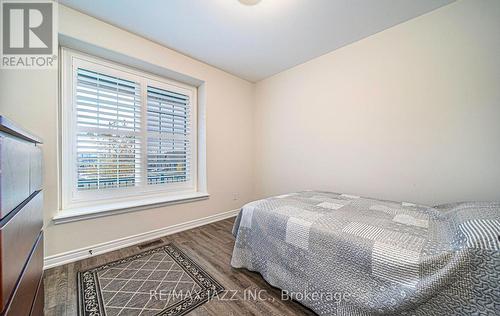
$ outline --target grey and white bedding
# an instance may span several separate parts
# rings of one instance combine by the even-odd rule
[[[283,297],[296,299],[320,315],[362,315],[385,314],[410,315],[500,315],[500,203],[459,203],[434,207],[378,200],[327,192],[307,191],[268,198],[245,205],[239,213],[233,229],[236,239],[231,263],[233,267],[259,272],[267,282],[283,290]]]

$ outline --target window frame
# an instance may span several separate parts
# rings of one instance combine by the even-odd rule
[[[97,57],[92,56],[66,48],[61,48],[61,69],[60,73],[61,101],[60,132],[61,138],[60,167],[60,207],[61,211],[74,210],[81,214],[98,206],[104,210],[120,209],[158,203],[162,201],[173,202],[187,199],[185,197],[208,196],[208,194],[198,191],[198,151],[199,147],[198,140],[198,111],[197,88]],[[75,70],[82,68],[93,71],[135,82],[139,84],[141,105],[141,129],[140,136],[141,152],[141,182],[136,186],[116,188],[108,188],[100,190],[78,190],[77,186],[76,147],[77,130],[76,115],[76,76]],[[190,101],[191,136],[190,178],[188,182],[158,184],[149,185],[147,178],[147,142],[148,100],[147,92],[148,86],[183,94],[188,96]]]

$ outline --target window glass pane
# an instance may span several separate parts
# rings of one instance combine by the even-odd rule
[[[147,161],[147,170],[148,184],[157,184],[186,182],[190,180],[190,161],[191,155],[190,132],[190,108],[189,97],[185,95],[166,90],[148,86],[147,93],[148,146]]]
[[[83,69],[79,67],[76,74],[76,109],[77,131],[76,139],[77,159],[77,190],[90,190],[134,186],[140,182],[140,150],[141,112],[139,84],[130,81]]]

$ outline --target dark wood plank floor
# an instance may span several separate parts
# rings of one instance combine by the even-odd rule
[[[234,238],[231,233],[234,218],[232,218],[161,238],[164,243],[172,242],[222,284],[227,289],[226,298],[235,295],[233,300],[211,300],[193,311],[188,315],[315,315],[312,311],[293,301],[281,301],[281,291],[271,286],[257,273],[251,272],[245,269],[235,269],[231,267],[230,263],[234,242]],[[77,304],[76,275],[78,271],[88,269],[135,254],[145,250],[135,246],[122,249],[76,262],[53,268],[45,271],[45,315],[77,315]],[[245,298],[245,293],[253,290],[262,290],[261,295],[264,300]]]

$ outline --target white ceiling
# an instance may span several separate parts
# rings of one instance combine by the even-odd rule
[[[255,82],[363,38],[452,2],[455,0],[263,0],[255,6],[244,6],[236,0],[102,0],[98,1],[80,0],[60,0],[61,3],[119,27],[140,35],[187,55],[217,67],[247,80]]]

